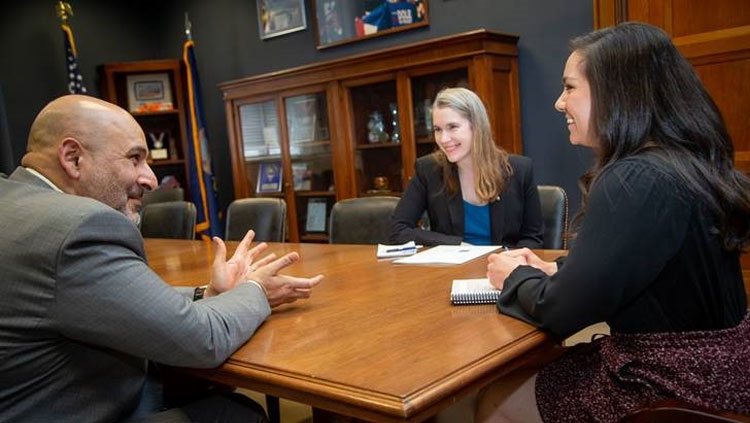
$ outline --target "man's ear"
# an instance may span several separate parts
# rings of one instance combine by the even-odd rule
[[[83,148],[77,140],[73,138],[65,138],[60,144],[58,148],[57,154],[61,167],[69,178],[76,180],[80,178],[81,174],[80,169],[81,162],[83,155]]]

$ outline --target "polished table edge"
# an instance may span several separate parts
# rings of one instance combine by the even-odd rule
[[[472,361],[439,379],[418,387],[406,394],[397,395],[351,386],[343,382],[333,382],[296,372],[281,371],[267,366],[258,366],[232,357],[220,368],[209,370],[189,370],[189,372],[201,377],[266,393],[308,404],[314,407],[370,421],[385,422],[419,422],[447,407],[462,397],[497,379],[532,360],[535,352],[550,350],[555,345],[547,335],[529,325],[529,331],[513,342]],[[207,252],[211,252],[211,244],[203,241],[177,241],[150,239],[145,242],[147,249],[160,248],[175,251],[186,247],[191,253],[208,248]],[[538,250],[542,259],[550,259],[562,255],[566,251]],[[269,249],[276,247],[297,250],[306,244],[269,243]],[[237,243],[231,242],[227,244],[230,252]],[[202,251],[199,260],[208,259]],[[503,315],[503,319],[516,320]]]
[[[522,355],[557,346],[550,337],[539,331],[535,331],[500,350],[494,352],[454,372],[442,380],[427,385],[403,397],[358,388],[343,384],[323,381],[312,376],[304,376],[238,362],[230,358],[226,363],[217,369],[190,371],[197,376],[254,390],[300,402],[311,406],[370,421],[385,422],[405,422],[420,421],[455,402],[455,398],[476,390],[518,367],[523,360],[516,360]]]

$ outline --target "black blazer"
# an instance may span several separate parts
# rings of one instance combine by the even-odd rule
[[[418,159],[415,165],[416,171],[392,216],[390,242],[398,245],[413,240],[418,244],[429,245],[447,244],[452,245],[460,244],[463,240],[464,228],[464,210],[461,189],[454,196],[450,196],[443,188],[443,180],[440,167],[431,154]],[[516,155],[508,155],[513,174],[507,182],[504,192],[490,203],[490,226],[492,243],[512,247],[542,248],[543,222],[537,188],[533,176],[531,159]],[[417,228],[416,224],[426,209],[431,230],[427,231]]]

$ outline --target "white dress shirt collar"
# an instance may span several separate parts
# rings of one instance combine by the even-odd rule
[[[60,189],[46,177],[37,171],[33,169],[28,167],[24,167],[24,169],[25,169],[40,179],[48,185],[53,189],[58,192],[62,193],[64,192]]]

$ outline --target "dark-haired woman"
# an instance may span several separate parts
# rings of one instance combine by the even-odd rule
[[[533,176],[531,160],[522,156],[510,155],[498,147],[493,140],[487,112],[480,98],[473,92],[464,88],[448,88],[439,92],[433,104],[433,129],[439,150],[417,160],[415,165],[416,171],[392,217],[390,241],[398,244],[410,241],[425,245],[451,244],[500,245],[511,247],[541,248],[543,223],[537,189]],[[419,228],[417,222],[426,210],[430,223],[430,231]]]
[[[572,349],[537,372],[488,387],[479,398],[477,422],[614,422],[635,409],[660,399],[676,399],[701,407],[750,415],[750,323],[738,254],[750,237],[750,179],[733,167],[733,147],[719,111],[694,72],[663,31],[645,24],[626,23],[573,39],[563,78],[564,90],[554,106],[565,115],[572,143],[594,147],[598,160],[581,181],[585,199],[576,223],[577,238],[566,260],[546,263],[526,249],[490,256],[488,274],[493,285],[504,288],[498,306],[501,312],[527,321],[564,338],[593,323],[607,321],[613,334]]]

